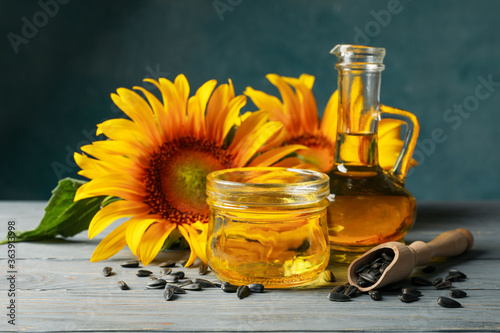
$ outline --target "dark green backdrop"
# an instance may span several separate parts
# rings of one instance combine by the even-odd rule
[[[95,125],[105,119],[124,116],[112,105],[109,95],[119,87],[130,87],[141,84],[143,78],[164,76],[171,79],[181,72],[187,76],[193,90],[207,80],[214,78],[221,83],[232,77],[238,94],[248,85],[257,89],[276,92],[264,77],[269,72],[292,76],[308,73],[316,76],[315,92],[320,108],[324,107],[329,96],[336,87],[335,57],[328,52],[337,43],[357,43],[385,47],[387,52],[381,99],[383,103],[415,112],[421,123],[421,133],[416,157],[421,163],[407,179],[407,186],[418,199],[500,199],[499,149],[500,91],[500,1],[383,0],[379,1],[263,1],[249,0],[167,1],[93,1],[61,0],[21,1],[3,1],[0,14],[1,34],[1,134],[0,199],[47,199],[59,178],[76,175],[77,168],[72,159],[72,152],[94,139]]]

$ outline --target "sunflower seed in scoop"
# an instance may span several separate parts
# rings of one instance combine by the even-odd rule
[[[351,297],[348,296],[342,293],[332,292],[328,295],[328,297],[331,301],[342,302],[346,302],[351,300]]]
[[[118,286],[119,284],[120,289],[125,290],[130,290],[129,286],[123,281],[118,281]]]
[[[199,283],[190,283],[192,284],[188,284],[181,287],[182,289],[190,291],[198,291],[203,289]]]
[[[167,302],[168,301],[172,300],[173,296],[174,296],[175,292],[174,288],[170,287],[166,287],[164,293],[164,298]]]
[[[166,281],[163,279],[157,279],[155,280],[151,280],[146,283],[146,288],[149,289],[163,289],[166,285]]]
[[[265,288],[264,285],[255,283],[251,284],[249,284],[248,287],[252,293],[263,293]]]
[[[453,299],[441,296],[442,297],[438,297],[437,302],[440,306],[447,308],[460,308],[461,306],[461,304]]]
[[[104,267],[102,272],[103,276],[107,277],[111,275],[112,269],[111,267]]]
[[[250,295],[251,293],[251,292],[248,286],[244,285],[237,287],[237,294],[238,298],[242,299]]]
[[[146,277],[152,274],[152,272],[148,270],[138,270],[136,274],[137,276],[142,277]]]
[[[121,264],[120,266],[126,268],[135,268],[139,267],[139,261],[135,260],[131,260]]]
[[[159,264],[159,267],[163,268],[168,267],[174,267],[176,266],[176,262],[172,260],[170,260]]]

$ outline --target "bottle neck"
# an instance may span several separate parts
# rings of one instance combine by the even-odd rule
[[[337,65],[339,70],[338,83],[339,97],[337,138],[335,160],[335,164],[340,171],[345,170],[362,169],[367,167],[374,168],[378,167],[377,125],[380,118],[380,89],[382,68],[370,67],[369,64],[345,67],[341,64]]]

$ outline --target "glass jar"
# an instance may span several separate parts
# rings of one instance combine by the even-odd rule
[[[325,269],[329,260],[329,247],[326,214],[329,192],[329,177],[323,173],[307,170],[267,167],[230,169],[213,172],[207,176],[207,201],[210,207],[207,249],[208,264],[219,279],[238,285],[254,283],[260,283],[272,288],[290,287],[312,281]]]

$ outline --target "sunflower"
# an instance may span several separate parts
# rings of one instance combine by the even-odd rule
[[[206,262],[205,248],[208,217],[205,188],[207,174],[216,170],[248,166],[270,166],[296,150],[307,148],[300,145],[280,146],[286,134],[282,122],[268,121],[269,115],[264,110],[240,116],[240,110],[246,103],[246,95],[235,96],[232,82],[216,86],[216,80],[207,81],[189,98],[190,88],[184,75],[178,75],[174,82],[161,78],[157,81],[150,79],[144,80],[155,85],[160,91],[163,103],[152,93],[141,87],[132,88],[144,93],[145,99],[133,90],[121,88],[111,95],[113,102],[131,119],[111,119],[97,125],[97,134],[104,134],[109,140],[95,142],[82,148],[82,154],[74,153],[75,160],[82,170],[78,173],[92,180],[78,188],[75,200],[98,196],[112,196],[120,199],[105,206],[94,216],[89,226],[88,234],[91,239],[120,218],[129,217],[100,242],[91,258],[91,262],[109,258],[128,245],[133,254],[145,265],[149,264],[162,248],[166,240],[184,238],[191,248],[191,254],[186,266],[191,265],[197,257]]]
[[[290,158],[278,164],[281,166],[290,166],[313,169],[327,173],[333,167],[334,161],[335,144],[337,132],[338,90],[334,92],[330,98],[323,113],[323,117],[320,124],[315,97],[312,91],[315,77],[304,73],[298,78],[284,77],[274,74],[267,74],[267,79],[279,89],[282,101],[276,97],[254,89],[248,86],[244,93],[249,97],[259,109],[269,111],[271,120],[280,121],[285,125],[286,131],[285,141],[289,144],[300,144],[308,147],[308,150],[300,150],[296,152],[301,158]],[[384,119],[378,124],[379,163],[382,168],[388,170],[393,167],[403,146],[403,142],[400,138],[401,122],[389,119]],[[353,142],[353,148],[348,153],[354,156],[346,156],[345,160],[356,160],[357,150]],[[409,166],[416,166],[416,161],[412,159]],[[357,91],[354,87],[351,91]],[[356,101],[360,101],[358,95]],[[381,106],[382,110],[387,106]]]

